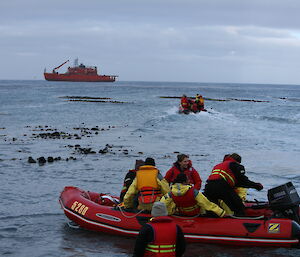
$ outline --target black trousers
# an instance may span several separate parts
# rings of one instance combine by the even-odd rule
[[[245,207],[241,199],[231,186],[223,179],[218,179],[220,180],[211,180],[207,181],[206,186],[205,184],[204,194],[209,200],[217,204],[218,204],[218,199],[220,199],[224,201],[227,205],[234,213],[236,215],[244,215],[245,213],[244,214]]]

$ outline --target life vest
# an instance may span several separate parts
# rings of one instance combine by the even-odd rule
[[[204,100],[201,96],[199,99],[200,104],[203,105],[204,105]]]
[[[181,98],[181,105],[184,110],[189,109],[189,102],[187,98],[185,97],[183,98]]]
[[[200,207],[199,207],[195,198],[194,192],[194,188],[191,187],[184,195],[178,196],[175,195],[171,192],[169,193],[172,198],[178,209],[180,214],[188,216],[194,216],[199,214],[200,212]]]
[[[152,242],[148,243],[145,249],[144,257],[176,257],[176,248],[177,230],[176,223],[170,218],[166,216],[158,217],[152,219],[150,223],[148,223],[153,229],[154,236]]]
[[[222,178],[223,179],[232,187],[234,187],[236,183],[237,182],[233,172],[231,171],[229,167],[231,165],[229,164],[235,161],[232,159],[227,159],[227,160],[221,163],[216,165],[213,169],[211,174],[208,178],[208,182],[210,180],[217,180]]]
[[[137,188],[139,192],[139,197],[138,199],[140,203],[149,204],[149,203],[153,203],[155,202],[157,197],[162,195],[157,181],[158,170],[153,166],[149,165],[145,165],[140,167],[138,171],[136,173],[137,184]]]

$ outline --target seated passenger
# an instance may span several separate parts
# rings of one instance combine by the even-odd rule
[[[134,249],[133,257],[140,257],[145,256],[152,257],[156,256],[173,257],[178,257],[182,256],[185,251],[186,245],[184,235],[180,227],[176,224],[172,218],[167,216],[167,210],[165,205],[160,202],[156,202],[153,206],[151,213],[152,217],[149,222],[143,225],[137,237]]]
[[[167,172],[165,176],[165,178],[170,184],[173,183],[178,174],[183,173],[187,176],[187,181],[188,183],[193,185],[195,189],[200,190],[202,182],[202,181],[196,169],[193,168],[192,165],[191,161],[189,160],[189,156],[185,154],[181,154],[177,155],[177,160],[173,165]]]
[[[142,160],[136,160],[135,167],[135,169],[132,169],[128,171],[124,179],[123,186],[122,190],[120,194],[120,201],[122,202],[125,195],[128,189],[132,183],[134,179],[136,176],[136,172],[139,168],[140,166],[144,165],[144,161]]]
[[[263,189],[262,184],[251,181],[248,178],[245,174],[244,166],[240,164],[241,162],[241,156],[235,153],[233,153],[228,157],[221,163],[216,165],[213,169],[211,174],[208,178],[205,186],[204,195],[211,201],[218,203],[219,200],[223,200],[228,207],[233,211],[235,215],[244,215],[245,207],[242,200],[236,192],[235,187],[254,188],[259,191]]]
[[[174,181],[174,183],[171,187],[171,191],[162,197],[161,202],[165,203],[168,210],[168,214],[171,215],[176,212],[181,215],[188,216],[196,216],[200,214],[204,214],[208,211],[213,212],[216,216],[222,217],[225,215],[225,211],[218,206],[218,205],[214,203],[209,201],[203,194],[191,186],[187,184],[187,178],[184,173],[180,173]]]
[[[146,210],[151,211],[153,203],[160,200],[161,196],[165,194],[170,191],[169,186],[167,182],[159,172],[159,171],[155,166],[155,160],[151,158],[146,158],[144,165],[140,167],[136,173],[136,177],[133,181],[129,188],[124,197],[124,206],[127,208],[134,208],[134,199],[137,194],[138,198],[138,210]]]
[[[198,106],[196,102],[193,102],[191,105],[191,110],[194,114],[195,113],[199,112]]]

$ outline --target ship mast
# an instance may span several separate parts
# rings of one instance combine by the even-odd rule
[[[74,61],[74,67],[78,67],[78,56]]]

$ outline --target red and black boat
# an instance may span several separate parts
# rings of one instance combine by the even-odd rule
[[[264,203],[260,202],[250,202],[246,204],[246,217],[237,217],[217,218],[204,216],[192,217],[177,216],[175,215],[171,216],[177,224],[181,226],[187,241],[194,242],[214,243],[235,245],[285,247],[299,246],[300,238],[299,213],[299,207],[300,199],[296,191],[291,182],[268,191],[269,202]],[[67,186],[61,193],[59,201],[64,212],[67,217],[81,227],[90,230],[123,236],[137,236],[142,225],[147,222],[151,218],[150,214],[122,208],[118,206],[119,201],[118,197],[86,191],[72,186]]]
[[[78,59],[75,59],[74,66],[72,67],[68,67],[68,69],[66,73],[58,73],[57,70],[68,62],[70,61],[68,60],[53,69],[52,73],[47,73],[45,69],[44,76],[47,81],[62,81],[83,82],[114,82],[118,76],[116,75],[98,75],[96,66],[86,66],[83,64],[78,65]]]

